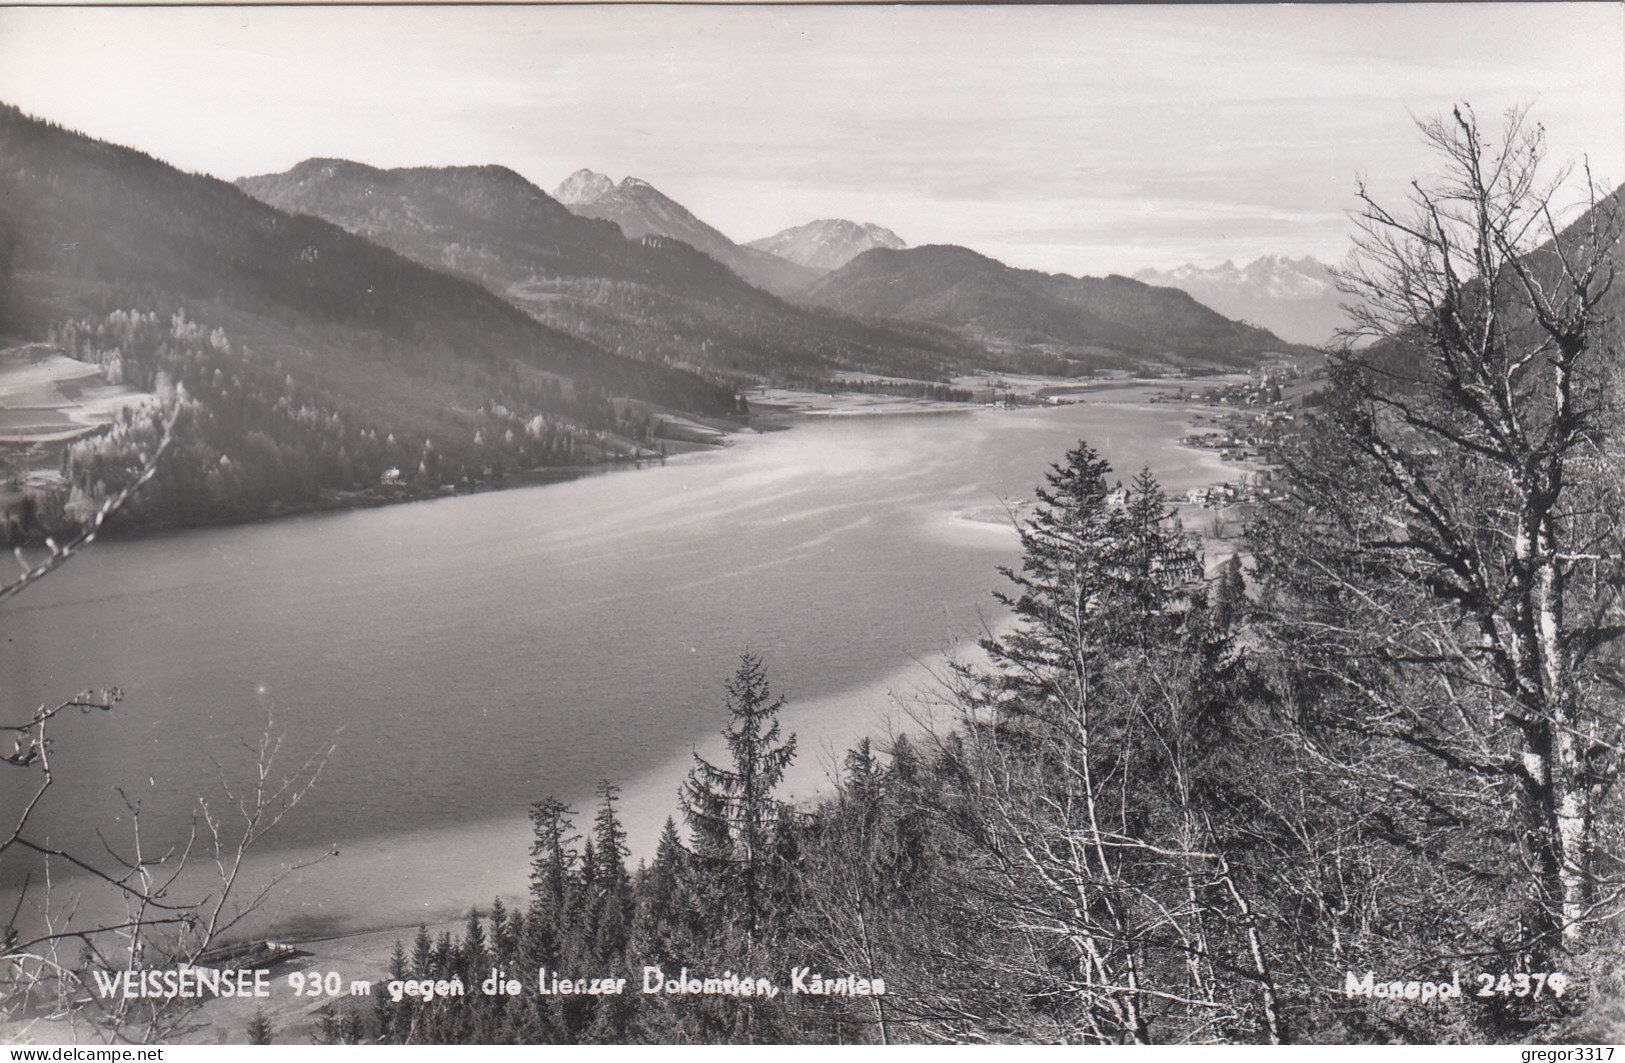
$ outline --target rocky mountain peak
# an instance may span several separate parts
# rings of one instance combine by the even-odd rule
[[[595,201],[615,188],[614,182],[607,176],[584,167],[572,174],[562,182],[554,192],[554,198],[569,206],[587,204]]]
[[[774,254],[803,266],[822,271],[838,269],[862,253],[876,248],[901,249],[908,245],[891,230],[871,223],[860,223],[838,218],[825,218],[786,230],[769,237],[754,241],[748,246]]]

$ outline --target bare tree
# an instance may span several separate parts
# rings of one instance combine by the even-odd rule
[[[1121,505],[1110,501],[1107,465],[1082,443],[1051,471],[1032,520],[1022,525],[1023,566],[1005,572],[1021,593],[1005,596],[1018,617],[1010,633],[982,640],[990,665],[961,662],[943,679],[946,713],[931,710],[920,718],[931,753],[928,803],[941,852],[928,883],[910,885],[906,901],[893,900],[897,874],[862,866],[820,876],[842,888],[819,919],[825,949],[850,963],[873,962],[874,942],[908,977],[888,1020],[901,1032],[940,1041],[991,1041],[1017,1036],[1069,1042],[1283,1040],[1284,1019],[1251,884],[1235,875],[1206,808],[1206,714],[1213,696],[1208,658],[1187,648],[1209,629],[1196,552],[1153,478],[1138,476]],[[896,818],[898,796],[882,781],[876,807],[862,749],[851,759],[841,807],[850,817],[826,839],[837,853],[870,851],[863,809],[880,807],[879,825]],[[868,915],[878,908],[886,913],[878,936]]]
[[[1616,810],[1605,805],[1617,774],[1625,721],[1611,645],[1625,630],[1621,553],[1624,470],[1619,461],[1618,345],[1609,308],[1620,232],[1619,198],[1598,187],[1587,167],[1546,174],[1544,132],[1523,110],[1511,110],[1497,136],[1486,135],[1469,108],[1419,125],[1444,167],[1436,183],[1413,182],[1404,208],[1384,206],[1361,185],[1355,253],[1340,279],[1358,323],[1350,335],[1379,341],[1334,358],[1330,412],[1335,431],[1318,433],[1304,456],[1285,455],[1293,496],[1277,510],[1263,563],[1299,593],[1285,621],[1310,667],[1320,669],[1347,706],[1335,725],[1377,743],[1340,749],[1310,740],[1311,755],[1418,810],[1385,827],[1399,844],[1442,865],[1457,851],[1460,882],[1522,882],[1521,932],[1512,950],[1547,957],[1583,946],[1591,929],[1617,914],[1622,896]],[[1454,850],[1450,832],[1473,838],[1474,851]]]
[[[101,852],[88,852],[51,844],[33,830],[57,778],[52,762],[52,724],[66,712],[111,712],[124,700],[123,690],[84,691],[54,706],[42,705],[21,722],[0,724],[12,737],[12,750],[0,758],[7,768],[34,773],[36,779],[15,818],[0,832],[0,862],[28,861],[31,865],[0,928],[0,1013],[25,1024],[38,1019],[60,1020],[104,1040],[146,1042],[170,1038],[186,1029],[196,1015],[192,1000],[104,998],[94,990],[91,968],[113,972],[205,963],[289,874],[317,861],[288,865],[251,884],[246,858],[314,786],[333,748],[329,743],[287,775],[276,774],[281,739],[271,720],[256,745],[244,743],[253,763],[246,787],[217,762],[218,795],[198,798],[190,830],[156,849],[143,835],[141,803],[118,790],[128,815],[128,837],[115,842],[98,830]],[[62,545],[48,539],[45,559],[31,563],[19,549],[20,575],[0,587],[1,603],[51,574],[97,539],[105,524],[152,479],[173,437],[175,418],[169,417],[159,444],[121,490],[104,501],[80,533]],[[87,891],[110,903],[85,905]],[[209,866],[201,875],[191,870],[201,862]]]
[[[946,819],[977,871],[965,880],[979,890],[985,917],[1020,948],[1001,954],[1008,975],[1040,988],[1061,1038],[1094,1042],[1204,1042],[1284,1039],[1280,997],[1250,887],[1234,873],[1208,812],[1201,776],[1200,691],[1191,660],[1171,647],[1136,661],[1125,661],[1084,686],[1056,677],[1051,713],[1026,741],[1013,742],[988,720],[988,693],[962,686],[955,697],[965,711],[953,742],[938,747],[965,789]]]

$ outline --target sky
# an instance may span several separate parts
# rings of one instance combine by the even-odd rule
[[[183,168],[229,178],[283,170],[310,156],[344,157],[380,166],[504,163],[549,191],[578,167],[646,179],[739,242],[817,218],[842,217],[889,226],[910,243],[961,243],[1022,267],[1093,274],[1279,254],[1337,261],[1346,252],[1357,177],[1389,201],[1437,170],[1413,123],[1466,100],[1489,127],[1509,105],[1531,104],[1557,163],[1585,158],[1610,187],[1625,179],[1625,5],[1570,3],[1025,7],[673,6],[0,9],[0,100],[98,137],[138,148]]]

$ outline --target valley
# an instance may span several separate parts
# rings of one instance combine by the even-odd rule
[[[34,1056],[193,1054],[229,1045],[402,1046],[701,1045],[1147,1045],[1186,1056],[1215,1045],[1600,1044],[1625,1039],[1625,309],[1619,10],[1611,5],[506,4],[204,4],[0,5],[0,543],[14,554],[0,606],[0,1042],[52,1046]],[[1407,1001],[1405,987],[1469,984],[1489,992]]]

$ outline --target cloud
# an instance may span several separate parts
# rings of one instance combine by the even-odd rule
[[[817,217],[851,216],[886,224],[915,241],[956,241],[1046,268],[1093,269],[1341,248],[1356,173],[1389,194],[1431,167],[1410,120],[1470,98],[1487,119],[1504,106],[1535,98],[1559,159],[1588,151],[1599,173],[1625,177],[1624,8],[1587,3],[1077,7],[718,7],[31,9],[0,10],[0,99],[194,169],[229,177],[280,169],[311,155],[347,156],[378,165],[504,162],[548,188],[580,165],[647,178],[735,238],[748,239]]]

